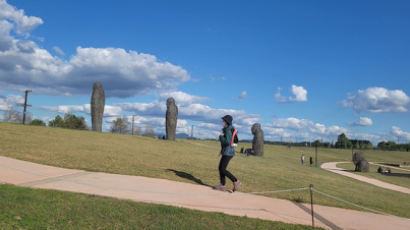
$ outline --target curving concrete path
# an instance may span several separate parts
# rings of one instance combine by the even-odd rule
[[[215,191],[205,186],[152,178],[94,172],[66,169],[42,165],[0,156],[0,183],[4,183],[33,188],[50,189],[105,196],[142,202],[170,205],[180,207],[205,211],[221,212],[232,215],[244,216],[282,222],[307,225],[311,225],[310,205],[296,203],[286,200],[278,199],[238,192],[230,193]],[[359,229],[380,230],[384,229],[407,230],[410,223],[409,219],[398,217],[324,206],[315,205],[315,225],[329,229]]]
[[[321,167],[322,168],[329,171],[358,180],[380,187],[404,193],[410,194],[410,189],[408,188],[392,184],[375,179],[355,174],[347,171],[347,170],[340,168],[339,168],[335,165],[342,163],[352,163],[350,162],[328,162],[322,164]]]

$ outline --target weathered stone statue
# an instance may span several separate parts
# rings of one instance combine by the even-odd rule
[[[363,153],[361,152],[355,152],[353,155],[352,160],[355,165],[355,171],[364,172],[368,172],[369,170],[369,166],[368,162],[365,158]]]
[[[264,152],[264,134],[260,124],[258,123],[256,123],[252,126],[251,131],[254,136],[252,144],[252,149],[255,155],[258,156],[263,156]]]
[[[93,90],[91,99],[91,103],[90,107],[91,107],[92,128],[93,131],[101,132],[102,130],[102,126],[103,116],[105,104],[105,96],[104,91],[102,86],[100,82],[95,82],[93,85]]]
[[[177,121],[178,113],[178,107],[176,106],[174,98],[173,99],[172,97],[167,99],[167,103],[166,120],[166,139],[169,140],[175,140],[176,132]]]

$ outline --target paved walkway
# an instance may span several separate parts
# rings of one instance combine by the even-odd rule
[[[155,203],[206,211],[222,212],[231,215],[244,216],[288,223],[311,225],[310,205],[296,203],[286,200],[271,198],[238,192],[232,193],[214,191],[209,187],[160,179],[104,173],[98,173],[58,168],[22,161],[0,156],[0,182],[34,188],[50,189],[105,196],[142,202]],[[410,219],[331,207],[315,205],[315,225],[330,229],[367,229],[372,230],[383,229],[407,230],[410,223]]]
[[[347,171],[347,170],[340,168],[339,168],[335,165],[342,163],[352,163],[350,162],[330,162],[326,163],[322,163],[321,168],[341,175],[356,179],[376,186],[404,193],[410,194],[410,189],[408,188],[392,184],[375,179],[355,174]]]

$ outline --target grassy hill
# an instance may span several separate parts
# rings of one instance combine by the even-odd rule
[[[205,230],[212,229],[235,229],[248,230],[252,229],[293,230],[307,230],[312,228],[308,226],[287,224],[279,222],[268,221],[250,218],[233,216],[217,213],[204,212],[162,205],[148,204],[110,198],[65,192],[25,188],[7,185],[0,185],[0,229],[4,230],[13,229],[71,229],[75,230],[80,229],[161,229],[201,229]]]
[[[206,185],[215,185],[219,183],[217,167],[219,160],[218,154],[220,146],[217,141],[184,140],[180,139],[174,142],[159,140],[147,137],[62,129],[43,127],[24,126],[4,123],[0,123],[0,155],[50,165],[68,168],[161,178],[190,183],[200,183]],[[305,187],[312,183],[316,189],[352,202],[399,216],[410,217],[410,195],[384,189],[328,172],[319,168],[300,165],[300,155],[304,152],[306,159],[315,152],[313,148],[295,147],[289,149],[283,146],[265,145],[265,157],[247,157],[238,154],[230,163],[229,168],[235,175],[243,181],[242,191],[247,192]],[[371,150],[364,153],[369,161],[388,162],[399,162],[410,161],[410,154],[406,152],[395,152],[375,151]],[[319,149],[319,162],[340,161],[351,161],[351,150]],[[305,202],[309,201],[308,192],[298,192],[269,195],[275,197]],[[314,203],[332,206],[355,209],[350,206],[316,194]],[[238,147],[250,147],[248,143]]]

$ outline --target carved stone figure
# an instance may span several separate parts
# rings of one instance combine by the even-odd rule
[[[363,153],[361,152],[356,152],[353,154],[353,158],[352,160],[355,165],[355,171],[364,172],[368,172],[369,170],[369,166],[368,162],[365,158]]]
[[[263,156],[264,152],[264,133],[262,129],[261,130],[261,125],[258,123],[256,123],[252,126],[251,131],[254,136],[252,144],[252,149],[255,155],[258,156]]]
[[[176,132],[177,121],[178,113],[178,107],[176,106],[174,98],[173,99],[172,97],[167,99],[167,103],[166,120],[166,139],[169,140],[175,140]]]
[[[91,100],[91,109],[92,129],[94,131],[101,132],[102,130],[102,126],[103,116],[105,104],[105,96],[104,91],[102,86],[100,82],[95,82],[93,86],[93,90]]]

